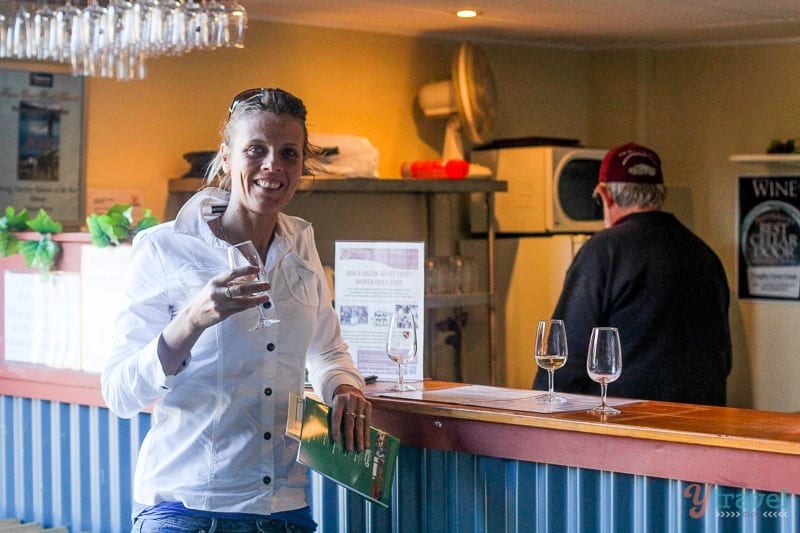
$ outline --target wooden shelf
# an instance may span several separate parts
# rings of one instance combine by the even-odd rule
[[[302,177],[298,191],[335,192],[396,193],[438,193],[503,192],[507,191],[507,182],[486,178],[446,179],[413,179],[391,178],[318,178]],[[179,178],[169,180],[169,191],[189,193],[197,191],[202,186],[203,178]]]
[[[759,164],[791,166],[800,166],[800,154],[734,154],[729,157],[730,162],[738,163]]]

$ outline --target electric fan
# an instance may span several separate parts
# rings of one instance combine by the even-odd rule
[[[463,136],[467,137],[473,143],[484,144],[491,141],[495,120],[495,90],[494,79],[485,55],[479,47],[468,42],[460,43],[453,59],[451,80],[428,83],[420,89],[418,97],[420,106],[425,116],[435,118],[447,118],[442,159],[464,159]]]

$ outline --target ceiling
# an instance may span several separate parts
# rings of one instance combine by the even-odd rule
[[[800,0],[471,0],[357,0],[239,0],[247,9],[251,19],[414,36],[427,36],[461,40],[509,42],[591,49],[618,47],[668,47],[800,40]],[[461,7],[479,10],[483,15],[473,19],[457,19],[453,13]]]

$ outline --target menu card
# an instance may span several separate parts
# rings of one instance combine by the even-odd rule
[[[309,397],[303,398],[291,394],[286,435],[300,441],[297,461],[339,484],[384,507],[389,507],[391,500],[391,491],[400,443],[397,438],[374,427],[370,428],[370,446],[362,452],[346,452],[342,442],[332,442],[329,433],[329,407]]]

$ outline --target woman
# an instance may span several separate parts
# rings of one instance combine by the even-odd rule
[[[306,367],[311,383],[331,409],[332,439],[343,439],[346,449],[363,450],[368,444],[371,407],[360,391],[364,383],[343,342],[309,222],[280,212],[293,197],[304,169],[315,158],[307,136],[305,107],[300,99],[280,89],[252,89],[236,95],[230,107],[222,143],[208,171],[208,187],[191,197],[174,220],[138,234],[134,243],[127,294],[130,300],[117,322],[112,358],[101,377],[103,395],[109,408],[120,417],[131,417],[154,402],[151,428],[143,442],[137,461],[134,486],[134,531],[312,531],[316,528],[306,500],[307,471],[296,462],[297,444],[285,437],[289,393],[302,394]],[[227,251],[231,245],[248,240],[255,244],[271,281],[237,286],[235,279],[256,273],[256,267],[228,268]],[[252,331],[260,305],[269,308],[281,322]]]

